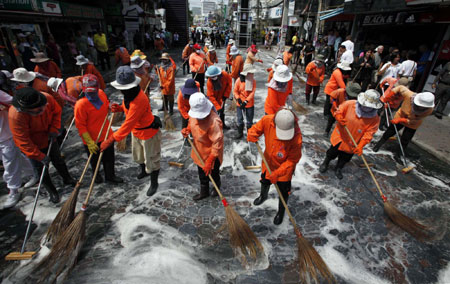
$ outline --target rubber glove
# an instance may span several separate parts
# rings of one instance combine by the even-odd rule
[[[185,129],[184,127],[181,131],[182,134],[184,138],[187,138],[190,134],[191,132],[189,128],[187,126]]]
[[[108,148],[115,142],[113,135],[110,136],[110,137],[102,142],[100,146],[100,151],[102,152],[106,150]]]
[[[116,103],[113,103],[111,106],[111,111],[114,113],[119,112],[123,112],[123,110],[122,106]]]
[[[406,124],[408,123],[408,119],[406,118],[395,118],[391,120],[391,123],[394,124],[404,123]]]
[[[363,153],[363,149],[364,145],[360,143],[353,151],[353,153],[359,155],[357,156],[361,156]]]
[[[258,138],[260,137],[253,136],[248,133],[247,134],[247,140],[248,142],[252,142],[254,143],[258,142]]]
[[[248,102],[246,101],[242,102],[240,105],[240,107],[243,111],[245,109]]]
[[[271,184],[276,184],[278,180],[278,176],[279,177],[276,171],[274,171],[270,174],[266,173],[266,177],[269,181],[270,179]]]
[[[210,175],[216,159],[216,157],[212,155],[210,155],[206,161],[203,167],[203,170],[206,176]]]
[[[260,59],[259,58],[258,62],[262,63],[264,62]]]
[[[93,141],[89,133],[87,132],[81,134],[82,137],[86,143],[87,146],[90,154],[97,154],[97,153],[99,149],[98,145]]]

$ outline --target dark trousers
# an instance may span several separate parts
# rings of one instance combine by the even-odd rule
[[[336,167],[342,169],[346,163],[347,163],[352,159],[353,155],[353,153],[347,153],[338,149],[341,143],[336,144],[338,145],[332,146],[332,144],[328,150],[327,150],[326,154],[326,158],[330,160],[334,160],[334,159],[338,158],[338,161]]]
[[[199,82],[200,86],[200,89],[203,94],[205,94],[204,91],[205,75],[204,73],[198,73],[192,72],[191,75],[192,73],[192,78],[196,77],[195,78],[195,81]]]
[[[330,100],[330,96],[326,94],[325,102],[323,112],[324,116],[332,116],[331,111],[332,104],[331,104]]]
[[[105,61],[107,65],[108,66],[108,70],[112,69],[111,68],[110,60],[108,52],[102,52],[98,50],[97,49],[98,56],[98,60],[101,65],[102,70],[104,71],[105,69]]]
[[[327,125],[326,128],[325,132],[328,133],[330,132],[332,127],[336,120],[333,115],[330,114],[328,117]]]
[[[398,131],[400,132],[400,130],[404,128],[403,132],[402,132],[400,140],[402,145],[402,146],[405,151],[409,143],[412,139],[416,131],[415,129],[408,128],[401,124],[397,124],[396,126]],[[391,137],[396,134],[393,123],[388,128],[384,133],[382,137],[382,139],[384,142],[388,140]]]
[[[436,114],[441,115],[443,115],[443,113],[448,102],[450,98],[450,85],[445,84],[441,82],[440,81],[436,89],[435,96]]]
[[[163,101],[164,99],[163,106],[164,110],[169,110],[171,115],[172,113],[173,115],[174,101],[174,95],[163,95]]]
[[[320,90],[320,85],[318,86],[312,86],[308,84],[306,84],[305,93],[306,98],[306,102],[309,103],[310,101],[310,96],[312,90],[313,92],[313,98],[312,102],[315,103]]]
[[[183,66],[183,74],[187,73],[188,75],[190,72],[189,60],[187,60],[183,63],[182,68]],[[187,69],[187,72],[185,72],[185,69]]]
[[[218,158],[215,161],[214,166],[211,172],[211,175],[216,184],[219,188],[219,190],[221,185],[220,172],[220,162]],[[208,187],[209,185],[210,180],[208,176],[206,175],[205,174],[203,170],[200,166],[198,166],[198,170],[200,183],[201,186]]]
[[[380,117],[380,121],[379,128],[380,130],[384,130],[387,125],[387,119],[389,119],[389,117],[386,117],[386,112],[388,110],[383,107],[378,110],[378,113]],[[393,116],[395,113],[394,111],[397,109],[392,109],[391,107],[391,111],[393,112]],[[391,124],[390,122],[389,125]]]
[[[59,149],[59,144],[56,142],[54,142],[50,151],[49,156],[51,162],[56,169],[60,176],[65,180],[69,179],[70,177],[67,166],[61,156]],[[43,185],[48,189],[53,190],[57,190],[53,184],[49,174],[48,169],[47,169],[44,175],[43,181]],[[39,161],[30,159],[33,167],[37,173],[41,174],[43,169],[43,164]],[[41,152],[47,154],[48,147],[40,150]]]
[[[287,202],[287,200],[291,191],[291,181],[288,181],[284,182],[277,182],[277,184],[282,194],[282,195],[286,202]],[[266,179],[266,174],[264,171],[261,175],[261,179],[260,182],[264,185],[269,185],[269,187],[271,183],[270,180]]]
[[[112,180],[115,176],[115,167],[114,169],[115,161],[115,155],[114,144],[113,144],[105,150],[102,159],[102,163],[106,181],[107,180]],[[95,170],[99,157],[99,151],[98,153],[93,155],[91,161],[90,159],[90,163],[93,173]],[[84,144],[85,151],[89,157],[90,154],[87,146],[85,145]],[[100,143],[96,144],[100,147]]]

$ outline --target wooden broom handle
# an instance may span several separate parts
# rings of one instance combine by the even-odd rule
[[[85,173],[86,173],[87,169],[89,166],[89,164],[93,156],[93,153],[90,153],[90,154],[83,170],[81,177],[80,176],[78,183],[77,181],[76,187],[80,186],[82,181],[83,181]],[[102,132],[104,127],[107,120],[107,118],[110,112],[108,111],[107,115],[106,115],[102,125],[98,136],[95,142],[97,144]]]
[[[282,202],[282,203],[285,208],[290,220],[291,220],[292,223],[297,234],[301,234],[299,229],[298,228],[294,218],[293,217],[282,194],[281,191],[278,186],[276,182],[275,185],[274,183],[275,187],[278,193],[279,197]],[[261,148],[261,147],[258,142],[254,143],[256,144],[258,151],[262,158],[264,163],[266,166],[267,171],[271,174],[271,170],[267,161]]]
[[[360,156],[364,163],[374,182],[379,192],[384,201],[385,196],[382,191],[380,186],[377,181],[373,173],[370,168],[370,167],[365,158],[363,154]],[[343,125],[344,128],[351,139],[354,145],[356,146],[357,144],[353,137],[351,133],[345,125]]]
[[[202,166],[204,166],[204,162],[195,146],[190,138],[187,138],[187,139],[189,142],[197,157],[201,162]],[[224,197],[220,191],[217,185],[211,175],[210,173],[208,176],[213,184],[221,200],[225,199],[224,198]]]
[[[82,210],[85,209],[89,201],[89,199],[93,189],[95,181],[100,165],[104,152],[100,152],[100,154],[97,163],[88,192],[84,202],[82,206]],[[105,138],[107,138],[111,127],[114,116],[114,114],[112,114],[110,119],[106,135],[105,134]]]

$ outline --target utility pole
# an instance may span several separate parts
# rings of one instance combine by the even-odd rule
[[[261,24],[260,15],[260,0],[257,0],[256,8],[257,10],[257,35],[256,40],[257,38],[258,40],[261,35],[261,29],[260,22]]]
[[[318,0],[318,9],[316,19],[315,27],[315,31],[314,40],[316,46],[317,44],[319,31],[320,21],[320,14],[322,7],[322,0]]]
[[[281,24],[281,36],[279,44],[278,52],[278,56],[282,55],[284,51],[285,47],[286,37],[288,25],[288,16],[289,4],[289,0],[284,0],[283,3],[282,23]]]

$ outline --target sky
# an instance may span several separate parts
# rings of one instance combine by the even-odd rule
[[[189,6],[192,7],[201,7],[201,0],[188,0],[189,2]],[[213,1],[217,3],[220,1],[216,0],[207,0],[209,1]]]

